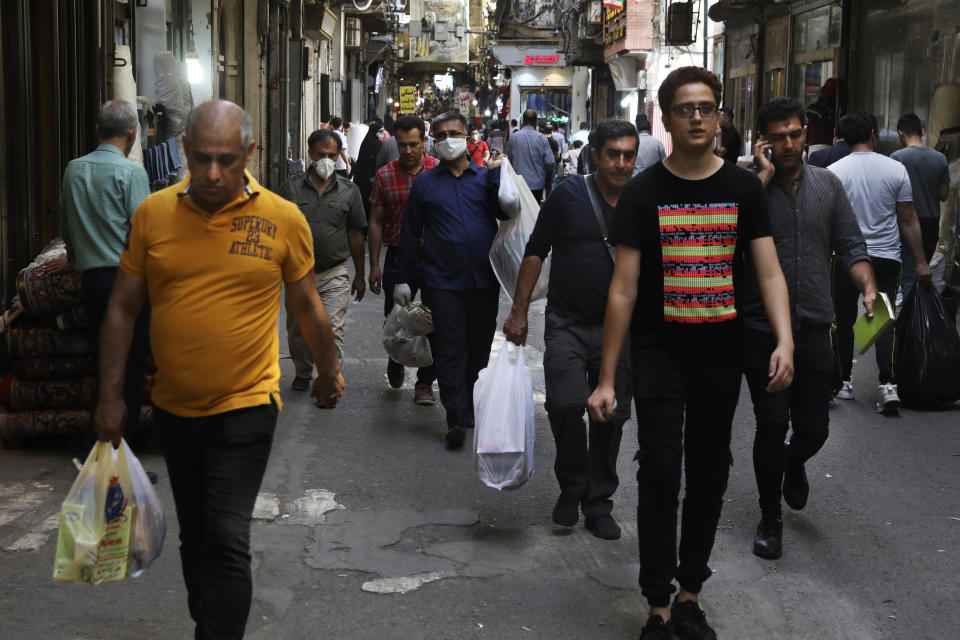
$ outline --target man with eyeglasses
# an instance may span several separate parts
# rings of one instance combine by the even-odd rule
[[[713,155],[713,138],[722,86],[714,74],[700,67],[682,67],[670,73],[658,91],[664,126],[672,134],[673,150],[666,159],[640,173],[624,187],[614,217],[611,236],[618,246],[604,324],[602,363],[597,388],[587,402],[592,420],[604,422],[614,415],[616,369],[629,328],[639,446],[637,519],[641,589],[650,606],[650,616],[640,636],[641,640],[716,639],[697,600],[703,584],[712,572],[708,567],[731,463],[730,441],[733,416],[739,398],[741,331],[736,312],[744,251],[749,244],[761,293],[777,342],[768,364],[768,391],[786,389],[793,376],[793,351],[787,290],[770,233],[763,188],[756,176]],[[683,468],[687,479],[677,554],[677,508]],[[675,578],[681,589],[670,607]]]
[[[753,461],[762,516],[754,539],[753,554],[772,560],[782,555],[781,495],[791,509],[803,510],[810,490],[804,464],[822,448],[828,436],[829,406],[835,360],[830,334],[834,313],[831,291],[831,255],[835,255],[836,268],[845,272],[863,295],[863,305],[867,316],[872,316],[877,289],[865,241],[841,181],[827,169],[806,165],[802,159],[806,130],[805,106],[793,98],[775,98],[759,109],[757,116],[760,137],[754,149],[754,162],[765,191],[778,257],[788,285],[796,364],[795,377],[788,391],[767,392],[769,358],[776,345],[756,283],[756,275],[749,259],[744,262],[747,273],[739,300],[744,329],[743,349],[744,370],[756,416]],[[784,446],[787,430],[793,426],[789,444]]]
[[[586,528],[601,539],[618,539],[622,531],[612,516],[612,497],[619,484],[616,467],[624,422],[629,418],[631,394],[627,351],[620,359],[616,376],[617,408],[610,422],[590,421],[589,432],[583,419],[587,398],[598,377],[602,351],[603,318],[614,262],[607,234],[622,189],[631,177],[638,146],[636,129],[628,122],[613,119],[602,122],[590,138],[597,165],[596,173],[588,176],[570,175],[546,199],[525,250],[511,312],[504,325],[506,338],[518,345],[526,344],[528,306],[545,258],[553,252],[546,312],[544,369],[546,388],[546,408],[556,443],[555,473],[561,491],[552,513],[553,522],[562,526],[575,526],[582,508]]]
[[[404,210],[393,296],[396,304],[407,305],[411,298],[410,279],[422,269],[423,275],[422,299],[432,312],[434,331],[429,335],[441,400],[446,412],[448,449],[461,449],[466,436],[465,429],[473,427],[473,387],[480,370],[486,366],[495,331],[500,289],[489,260],[489,254],[497,229],[497,220],[506,218],[498,203],[500,154],[485,167],[474,164],[467,153],[467,121],[462,115],[451,112],[434,118],[433,128],[440,165],[424,172],[412,183]]]

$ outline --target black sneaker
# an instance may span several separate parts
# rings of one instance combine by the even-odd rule
[[[682,640],[717,640],[717,635],[707,622],[705,614],[696,602],[690,600],[679,603],[675,599],[671,609],[671,621],[677,635]]]
[[[798,511],[803,509],[806,505],[809,493],[809,485],[803,464],[795,464],[788,462],[785,466],[782,493],[784,500],[789,507]]]
[[[455,425],[449,428],[445,438],[448,449],[457,449],[462,448],[465,438],[465,432],[463,428]]]
[[[291,389],[295,391],[305,391],[309,389],[311,381],[311,377],[304,377],[296,376],[293,381],[291,385]]]
[[[552,513],[552,521],[556,524],[561,526],[570,527],[575,526],[579,519],[579,508],[577,503],[565,501],[562,498],[557,500]]]
[[[757,556],[766,559],[776,559],[781,557],[782,553],[782,533],[783,527],[782,520],[770,518],[763,518],[758,526],[753,546],[753,553]]]
[[[672,621],[664,622],[661,616],[657,615],[651,615],[641,632],[639,640],[679,640],[674,631]]]
[[[612,516],[606,514],[604,515],[588,518],[585,520],[585,526],[596,537],[607,540],[615,540],[621,538],[621,529]]]

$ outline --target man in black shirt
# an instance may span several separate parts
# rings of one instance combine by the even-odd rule
[[[754,541],[753,553],[772,560],[782,555],[781,496],[795,511],[805,508],[809,490],[804,464],[820,450],[828,436],[830,390],[836,361],[831,344],[830,329],[835,315],[831,295],[831,256],[862,292],[865,311],[870,317],[877,289],[866,244],[842,183],[830,170],[805,165],[802,159],[806,129],[805,106],[791,98],[776,98],[760,108],[757,116],[760,135],[753,159],[765,191],[777,254],[788,285],[795,350],[796,373],[789,391],[767,392],[768,361],[775,344],[749,259],[745,264],[748,275],[737,303],[745,328],[743,343],[744,370],[754,407],[756,422],[753,459],[762,516]],[[783,445],[790,425],[793,429],[788,446]]]
[[[705,639],[716,638],[696,600],[704,582],[712,573],[708,565],[728,479],[732,420],[740,393],[740,326],[736,316],[737,289],[745,247],[749,245],[763,298],[777,342],[768,367],[770,392],[787,388],[793,376],[792,341],[787,290],[770,233],[762,187],[756,176],[712,154],[721,84],[714,74],[700,67],[682,67],[669,74],[658,91],[664,126],[672,134],[673,153],[628,182],[617,204],[611,236],[618,246],[604,324],[603,357],[598,386],[587,402],[592,419],[602,421],[614,413],[615,371],[629,328],[638,430],[638,528],[641,589],[651,608],[640,640]],[[683,468],[686,476],[678,561],[677,542],[677,506]],[[670,607],[675,578],[681,589]]]
[[[627,353],[619,361],[616,380],[618,406],[610,422],[590,422],[589,437],[583,418],[587,397],[597,380],[601,357],[603,317],[613,270],[612,248],[605,240],[621,190],[631,177],[638,144],[636,128],[623,120],[606,120],[592,134],[597,171],[594,176],[569,175],[545,201],[524,253],[511,312],[503,327],[508,340],[522,346],[526,342],[528,306],[544,260],[553,252],[546,312],[544,372],[546,384],[546,406],[557,449],[554,470],[561,490],[551,518],[557,525],[572,526],[579,520],[579,508],[584,512],[586,527],[602,539],[618,539],[622,531],[611,515],[611,497],[619,484],[616,469],[623,424],[629,418],[631,394]]]
[[[740,154],[742,141],[740,134],[733,125],[733,110],[727,107],[719,109],[718,123],[719,127],[719,146],[715,152],[725,160],[736,165],[738,159]]]

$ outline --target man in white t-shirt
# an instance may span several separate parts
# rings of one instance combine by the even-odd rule
[[[841,180],[861,228],[873,266],[878,289],[887,295],[892,305],[895,300],[901,277],[901,237],[905,249],[911,251],[916,261],[916,279],[921,282],[930,281],[931,272],[923,251],[920,226],[913,205],[913,196],[908,172],[901,163],[875,152],[877,124],[873,115],[863,112],[857,112],[840,119],[852,153],[827,167]],[[853,399],[852,366],[854,341],[852,328],[857,316],[859,290],[847,275],[838,271],[835,275],[834,289],[841,369],[843,385],[838,394],[841,399]],[[894,376],[893,355],[894,333],[892,329],[882,334],[875,344],[879,378],[877,412],[885,414],[896,414],[900,403]]]
[[[343,131],[343,119],[337,116],[330,118],[329,128],[333,130],[341,140],[341,150],[337,157],[335,165],[335,172],[346,178],[350,173],[349,158],[347,154],[347,138]]]

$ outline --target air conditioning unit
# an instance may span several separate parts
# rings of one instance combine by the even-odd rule
[[[695,41],[696,37],[693,27],[693,2],[675,2],[669,6],[667,13],[666,38],[666,45],[677,46],[683,46],[691,44]]]
[[[345,38],[344,43],[346,48],[351,49],[360,49],[363,45],[363,33],[361,20],[358,18],[347,18],[345,21]]]

